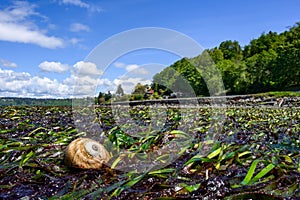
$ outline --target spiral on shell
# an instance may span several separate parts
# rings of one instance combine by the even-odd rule
[[[67,147],[66,149],[64,161],[67,166],[72,167],[86,169],[97,169],[101,168],[104,164],[108,162],[110,158],[110,155],[103,145],[94,140],[87,138],[78,138],[70,143]]]

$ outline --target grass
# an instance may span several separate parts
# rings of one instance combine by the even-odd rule
[[[285,97],[300,97],[300,92],[290,91],[274,91],[270,92],[257,94],[254,95],[257,96],[263,96],[267,97],[267,96],[280,98]]]

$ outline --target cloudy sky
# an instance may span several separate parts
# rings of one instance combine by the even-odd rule
[[[117,84],[121,84],[128,93],[137,82],[150,83],[152,75],[180,58],[179,55],[157,49],[140,49],[117,55],[108,62],[106,52],[96,54],[98,62],[91,62],[89,59],[102,44],[119,34],[132,29],[147,27],[154,27],[170,29],[186,35],[205,48],[212,48],[219,45],[223,40],[238,40],[242,46],[248,44],[250,40],[258,37],[261,33],[271,31],[282,32],[300,20],[300,0],[253,0],[249,1],[233,0],[226,1],[220,0],[205,1],[201,0],[191,0],[187,1],[177,0],[170,1],[166,0],[56,0],[41,1],[35,0],[20,1],[10,0],[0,0],[0,97],[9,97],[63,98],[75,96],[96,95],[100,91],[106,92],[109,90],[114,91]],[[115,54],[118,42],[115,37],[114,45],[110,53]],[[140,34],[136,40],[147,38],[147,34]],[[106,67],[98,63],[110,63]],[[136,39],[132,39],[127,43],[134,43]]]

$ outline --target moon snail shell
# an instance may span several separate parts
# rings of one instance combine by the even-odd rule
[[[64,161],[67,166],[72,167],[84,169],[97,169],[101,168],[103,164],[107,163],[111,157],[110,155],[103,145],[94,140],[87,138],[78,138],[70,143],[67,147],[66,149]]]

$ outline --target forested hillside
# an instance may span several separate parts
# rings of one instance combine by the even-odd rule
[[[243,94],[289,90],[296,91],[300,90],[300,21],[296,25],[281,33],[272,32],[264,33],[256,39],[251,40],[249,44],[243,47],[236,41],[228,40],[223,42],[217,47],[206,50],[200,55],[195,58],[184,58],[178,61],[153,77],[153,87],[160,95],[169,94],[172,90],[165,89],[178,84],[179,73],[186,79],[193,88],[197,96],[204,96],[208,95],[207,85],[203,78],[208,75],[211,80],[217,78],[210,72],[206,72],[210,69],[209,65],[216,65],[221,74],[225,89],[227,94]],[[211,56],[211,60],[202,65],[203,59],[210,60],[205,58],[207,53]]]

